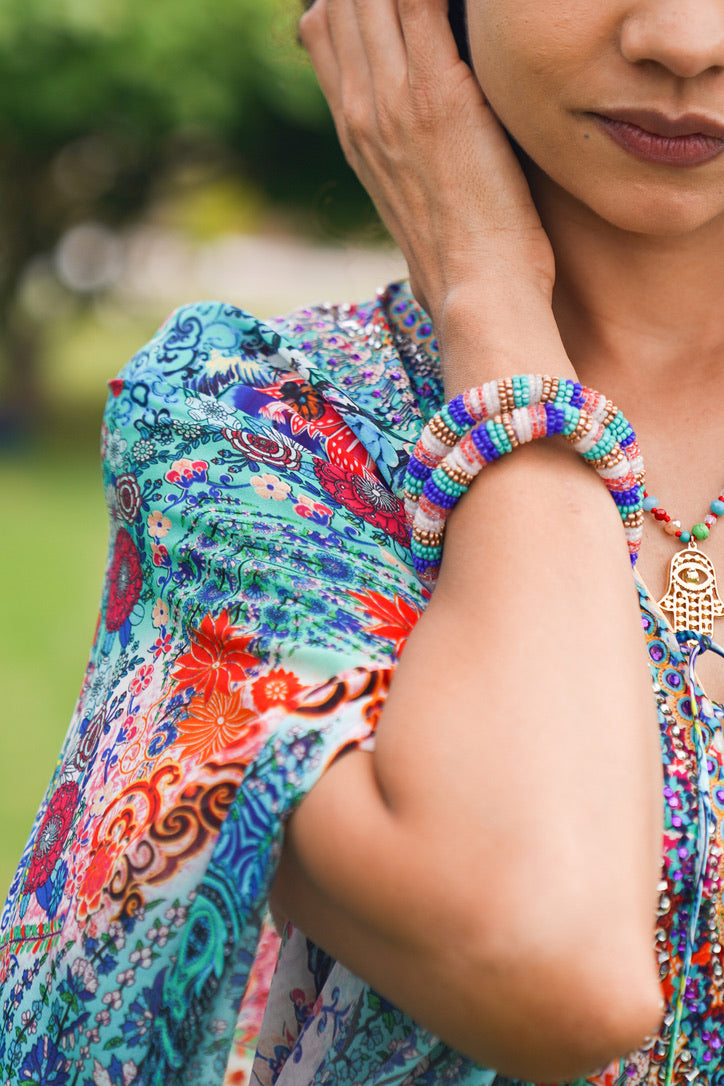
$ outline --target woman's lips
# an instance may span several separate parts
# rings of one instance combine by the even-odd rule
[[[642,160],[675,167],[689,167],[703,164],[711,160],[724,151],[724,129],[710,121],[690,116],[673,120],[661,115],[650,113],[627,116],[621,115],[615,116],[594,113],[590,114],[602,129],[622,148]]]

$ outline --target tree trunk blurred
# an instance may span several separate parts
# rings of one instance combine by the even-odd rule
[[[9,139],[0,142],[2,157],[0,168],[0,198],[3,204],[3,213],[0,219],[0,443],[12,442],[32,433],[40,425],[44,406],[41,401],[39,370],[40,333],[18,309],[18,295],[23,275],[33,257],[47,250],[54,241],[53,231],[48,229],[48,220],[52,221],[53,197],[48,181],[49,163],[47,153],[41,155],[17,146]]]
[[[0,310],[0,352],[3,375],[1,382],[2,394],[0,401],[0,446],[16,443],[33,434],[39,429],[46,412],[41,393],[41,383],[39,379],[39,356],[40,336],[25,322],[17,319],[11,306]]]

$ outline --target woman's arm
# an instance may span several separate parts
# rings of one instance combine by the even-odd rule
[[[518,1078],[553,1080],[578,1076],[639,1045],[660,1014],[652,936],[661,845],[660,759],[655,715],[636,599],[619,515],[597,477],[567,448],[553,441],[520,450],[480,476],[449,520],[442,571],[432,601],[407,642],[381,719],[374,755],[349,754],[327,772],[290,821],[274,901],[303,931],[443,1039],[488,1066]],[[317,0],[302,29],[340,130],[351,113],[363,114],[361,96],[388,120],[347,151],[407,255],[417,292],[428,304],[440,336],[448,391],[514,371],[571,374],[550,309],[550,253],[514,157],[480,95],[451,57],[443,0]]]
[[[564,450],[524,450],[481,480],[452,518],[440,580],[431,603],[406,644],[381,721],[374,755],[348,755],[329,770],[291,819],[275,896],[278,904],[304,932],[451,1045],[506,1074],[528,1080],[566,1080],[635,1048],[659,1020],[652,934],[661,837],[658,740],[637,609],[616,513],[598,480]]]

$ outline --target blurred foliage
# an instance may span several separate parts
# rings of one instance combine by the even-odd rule
[[[33,327],[15,304],[25,271],[41,254],[51,254],[63,234],[80,223],[97,222],[116,228],[136,218],[153,202],[174,197],[180,187],[208,184],[224,177],[241,177],[249,192],[262,191],[270,201],[291,211],[310,232],[342,233],[370,221],[370,206],[338,151],[329,116],[308,62],[296,42],[296,22],[301,6],[290,0],[106,0],[4,0],[0,8],[0,351],[11,375],[3,383],[15,414],[35,398]]]

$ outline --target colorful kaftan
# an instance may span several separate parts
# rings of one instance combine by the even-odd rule
[[[110,546],[99,623],[82,690],[54,775],[13,882],[0,924],[0,1083],[52,1086],[219,1086],[223,1084],[373,1086],[492,1083],[497,1076],[455,1053],[290,928],[281,949],[266,909],[285,819],[335,756],[351,744],[370,744],[398,656],[427,599],[413,573],[399,493],[411,444],[443,395],[432,327],[399,283],[364,305],[306,309],[267,324],[220,303],[181,308],[111,384],[102,437],[105,488],[110,514]],[[723,1083],[721,832],[724,798],[720,720],[702,697],[698,760],[684,655],[642,585],[638,585],[661,726],[666,812],[664,871],[656,946],[669,1011],[662,1033],[648,1047],[589,1081],[606,1085],[663,1081],[668,1060],[674,1083]],[[702,852],[697,788],[702,786],[702,756],[715,823],[710,844]],[[697,885],[704,889],[683,986],[681,967]]]

